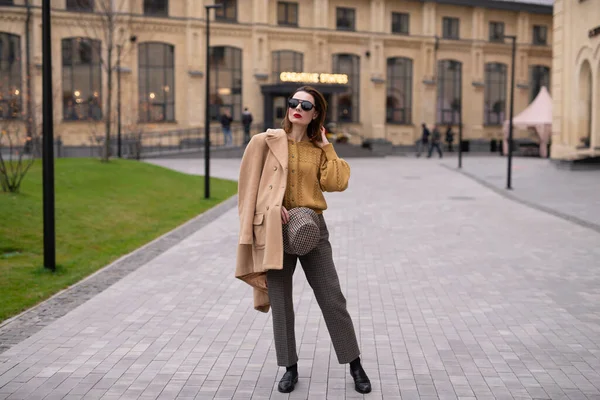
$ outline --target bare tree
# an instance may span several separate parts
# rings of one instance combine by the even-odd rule
[[[105,161],[109,161],[111,154],[111,132],[114,124],[113,111],[113,74],[119,66],[119,60],[114,57],[116,52],[119,59],[123,56],[123,51],[130,52],[132,47],[125,44],[135,42],[136,37],[132,35],[126,35],[126,28],[130,22],[125,8],[126,0],[97,0],[93,2],[89,0],[72,0],[83,10],[89,9],[91,3],[94,7],[94,13],[87,18],[78,18],[78,24],[88,37],[101,39],[106,51],[100,51],[100,59],[102,67],[106,72],[107,80],[106,106],[103,118],[105,129],[101,159]]]
[[[126,151],[125,153],[128,159],[129,158],[140,160],[141,158],[143,146],[143,140],[145,132],[145,125],[140,123],[136,118],[130,118],[130,120],[125,123],[124,128],[127,133],[125,136]]]
[[[2,191],[15,193],[19,192],[21,183],[34,161],[33,155],[36,152],[31,149],[34,142],[26,133],[22,134],[24,126],[23,121],[3,119],[0,129],[0,186]]]
[[[28,131],[35,111],[23,110],[22,97],[29,103],[28,94],[21,96],[20,90],[10,88],[10,83],[5,77],[0,84],[0,121],[0,187],[3,192],[11,192],[15,193],[19,191],[21,183],[34,161],[35,155],[40,153],[34,147],[37,142]]]
[[[36,158],[41,157],[40,138],[36,132],[42,132],[42,104],[35,104],[31,96],[31,91],[29,87],[23,94],[19,86],[15,86],[8,80],[7,73],[0,82],[0,188],[5,192],[19,193],[21,184],[26,175]],[[27,82],[32,80],[30,73],[27,69]],[[54,102],[59,98],[58,92],[54,91]]]
[[[123,158],[141,159],[144,136],[146,132],[146,125],[138,119],[137,114],[133,113],[132,107],[128,107],[128,111],[125,115],[122,122],[123,134]],[[105,138],[102,133],[97,124],[90,124],[90,129],[88,133],[88,139],[91,147],[97,149],[99,155],[103,155]],[[139,104],[140,110],[147,110],[149,104],[146,102]],[[116,116],[113,116],[113,124],[116,124]]]

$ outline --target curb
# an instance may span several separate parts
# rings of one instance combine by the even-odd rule
[[[128,254],[123,256],[67,288],[60,291],[44,301],[5,321],[0,324],[0,354],[34,334],[109,287],[131,273],[201,229],[237,205],[237,195],[234,195],[208,210]]]
[[[508,191],[500,188],[472,174],[461,169],[451,167],[444,164],[439,164],[447,169],[461,174],[473,180],[500,195],[508,199],[516,202],[539,211],[541,211],[567,221],[592,230],[600,234],[600,225],[586,221],[581,219],[533,202],[519,198]]]

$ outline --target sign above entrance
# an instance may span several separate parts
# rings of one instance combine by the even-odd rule
[[[280,75],[280,80],[283,82],[292,82],[313,83],[336,84],[348,84],[348,75],[344,74],[315,73],[299,72],[282,72]]]

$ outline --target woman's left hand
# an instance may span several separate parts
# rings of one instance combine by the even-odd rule
[[[323,127],[321,127],[321,141],[315,141],[316,144],[321,148],[330,143],[327,138],[326,133],[326,129]]]

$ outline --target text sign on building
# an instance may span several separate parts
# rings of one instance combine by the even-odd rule
[[[596,36],[600,35],[600,26],[594,28],[589,31],[589,38],[592,38]]]
[[[337,84],[348,84],[348,75],[344,74],[317,73],[297,72],[282,72],[280,75],[280,80],[283,82],[291,82],[314,83]]]

